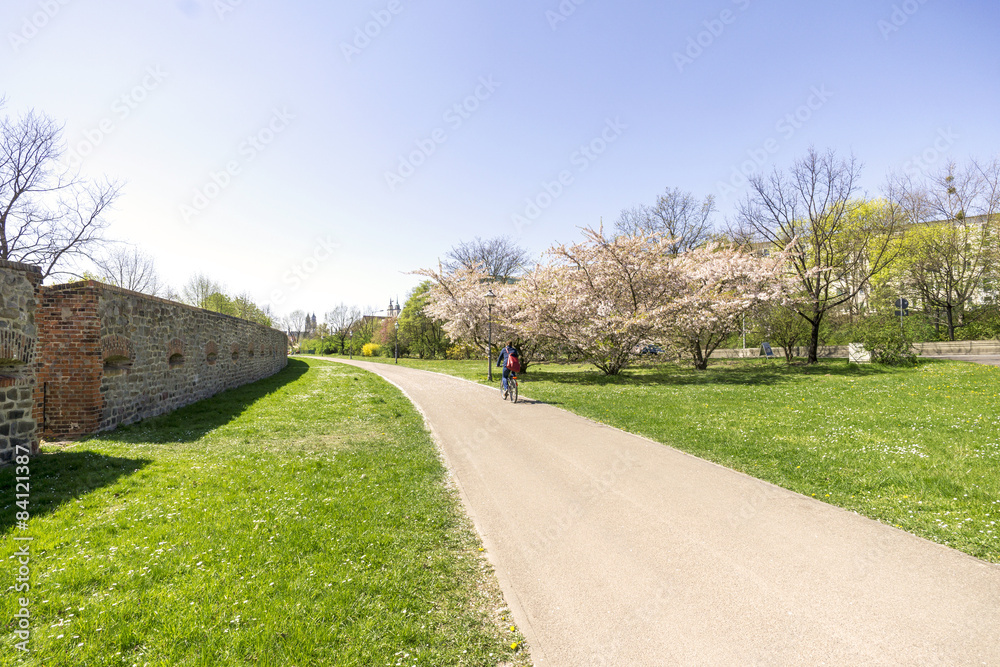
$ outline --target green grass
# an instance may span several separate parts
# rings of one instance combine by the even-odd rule
[[[669,365],[629,370],[613,378],[583,366],[533,365],[522,378],[521,393],[657,441],[960,550],[984,560],[1000,563],[1000,368],[945,361],[926,361],[914,369],[848,365],[845,361],[823,361],[814,366],[787,366],[782,362],[752,361],[716,362],[706,373]],[[485,362],[400,360],[404,364],[485,382]]]
[[[519,633],[513,632],[494,579],[419,415],[397,390],[369,373],[341,365],[294,360],[278,375],[160,417],[61,449],[49,447],[31,463],[31,516],[27,533],[13,525],[13,468],[0,470],[4,508],[0,550],[6,583],[13,579],[14,535],[31,535],[31,591],[32,632],[28,656],[18,655],[11,626],[6,626],[0,663],[36,665],[206,665],[469,665],[528,664]],[[4,619],[13,618],[15,596],[8,591],[0,606]]]

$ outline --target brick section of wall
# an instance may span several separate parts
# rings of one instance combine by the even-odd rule
[[[272,375],[287,366],[287,338],[284,333],[248,321],[93,282],[43,288],[43,308],[39,315],[42,338],[42,369],[40,375],[39,404],[44,397],[45,438],[69,438],[108,429],[167,412],[225,390]],[[220,354],[218,350],[229,350],[232,354]]]
[[[34,316],[36,307],[35,294],[42,277],[40,270],[33,266],[0,260],[0,464],[8,463],[17,455],[38,453],[37,416],[34,411],[32,396],[36,380],[37,348],[38,333]]]
[[[39,288],[37,317],[40,345],[38,380],[35,391],[35,407],[42,424],[42,436],[51,439],[59,439],[96,432],[100,426],[103,403],[101,393],[103,362],[98,311],[100,292],[96,282],[80,283]]]

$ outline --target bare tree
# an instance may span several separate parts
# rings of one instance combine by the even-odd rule
[[[180,294],[170,285],[164,285],[158,295],[167,300],[178,302],[181,302],[182,298]]]
[[[478,264],[491,276],[499,282],[505,283],[519,275],[530,262],[530,257],[526,250],[517,245],[507,237],[502,236],[484,240],[477,237],[472,242],[461,242],[449,250],[442,267],[449,272],[462,268],[470,269]]]
[[[711,239],[713,228],[711,218],[716,210],[714,198],[711,194],[699,203],[691,193],[669,188],[658,197],[654,206],[641,206],[624,209],[616,223],[616,229],[622,234],[633,236],[644,234],[656,234],[675,241],[670,248],[671,254],[678,254],[702,245]]]
[[[296,310],[279,318],[278,321],[283,330],[287,333],[294,343],[298,344],[303,328],[303,323],[307,317],[303,310]]]
[[[338,340],[341,354],[343,354],[346,343],[346,339],[349,334],[351,328],[358,316],[357,309],[349,307],[345,304],[341,303],[325,314],[325,321],[329,327],[331,334]]]
[[[821,155],[811,148],[805,157],[794,164],[787,177],[775,169],[769,176],[755,175],[750,177],[750,192],[739,206],[738,213],[742,226],[771,249],[783,249],[794,243],[791,264],[803,292],[796,311],[811,325],[807,363],[816,363],[820,328],[827,313],[854,298],[894,257],[892,237],[902,229],[907,211],[891,199],[878,203],[870,203],[857,199],[857,183],[861,168],[855,159],[838,160],[832,151]]]
[[[1000,250],[997,245],[1000,222],[1000,160],[989,163],[972,162],[963,168],[952,162],[939,174],[931,178],[925,188],[907,188],[903,193],[912,201],[924,201],[920,216],[906,248],[910,265],[906,281],[926,303],[940,313],[950,339],[955,341],[956,329],[968,323],[966,306],[982,293],[984,277],[994,270],[1000,258]]]
[[[148,254],[133,246],[125,246],[117,245],[111,247],[109,251],[101,257],[94,258],[93,261],[98,270],[98,275],[102,281],[122,288],[151,295],[158,296],[162,286],[156,271],[153,258]]]
[[[30,263],[40,267],[44,276],[72,273],[68,268],[81,258],[91,258],[103,241],[102,234],[107,225],[105,215],[121,193],[121,185],[113,181],[92,182],[64,171],[60,166],[63,128],[46,116],[32,111],[15,121],[5,115],[0,122],[0,259]]]
[[[182,287],[182,299],[184,303],[203,308],[207,308],[210,303],[210,297],[214,294],[223,294],[223,289],[221,285],[203,274],[199,273],[191,277],[187,283]]]

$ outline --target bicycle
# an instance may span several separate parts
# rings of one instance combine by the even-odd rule
[[[508,387],[506,391],[502,391],[502,398],[505,400],[510,399],[512,403],[516,403],[518,399],[518,388],[517,375],[512,372],[508,378]]]

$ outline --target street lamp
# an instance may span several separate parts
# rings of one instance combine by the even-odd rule
[[[493,382],[492,373],[492,308],[496,299],[496,295],[490,289],[484,297],[488,306],[488,344],[487,349],[488,371],[488,381]]]
[[[349,330],[350,348],[350,359],[353,359],[353,330],[351,330],[350,332]]]
[[[398,320],[401,310],[398,299],[397,300],[394,308],[390,300],[390,314],[395,318],[394,326],[395,334],[394,332],[395,352],[395,363],[398,364],[399,353],[398,346]]]

